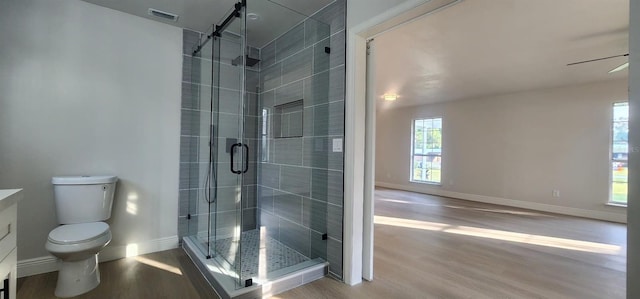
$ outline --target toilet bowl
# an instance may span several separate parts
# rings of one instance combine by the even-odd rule
[[[54,187],[54,196],[58,221],[61,225],[50,232],[45,247],[51,254],[59,259],[59,273],[55,293],[56,297],[72,297],[88,292],[98,286],[100,282],[100,276],[98,266],[98,253],[111,241],[112,235],[108,224],[102,221],[110,218],[117,176],[78,176],[76,177],[55,177],[51,180]]]
[[[98,254],[111,240],[111,234],[108,224],[103,222],[94,222],[92,223],[87,223],[64,225],[58,227],[50,232],[45,247],[50,253],[60,259],[60,264],[58,278],[55,293],[56,297],[73,297],[87,292],[98,286],[100,282],[100,277],[98,267]]]

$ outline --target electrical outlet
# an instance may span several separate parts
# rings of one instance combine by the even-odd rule
[[[560,196],[560,191],[558,190],[553,190],[552,192],[552,196],[556,198],[559,198]]]

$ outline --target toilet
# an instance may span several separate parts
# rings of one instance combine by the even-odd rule
[[[69,176],[67,177],[53,177],[54,197],[58,221],[61,225],[50,232],[45,247],[51,254],[60,260],[58,278],[55,293],[56,297],[73,297],[87,292],[98,286],[100,282],[100,276],[98,268],[98,253],[111,241],[112,237],[108,223],[102,222],[110,218],[116,183],[118,179],[114,176]]]

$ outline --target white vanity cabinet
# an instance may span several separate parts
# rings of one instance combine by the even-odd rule
[[[16,271],[17,259],[16,239],[17,221],[17,203],[22,197],[22,189],[13,189],[11,190],[0,190],[0,290],[0,298],[5,299],[16,299],[16,283],[17,275]]]

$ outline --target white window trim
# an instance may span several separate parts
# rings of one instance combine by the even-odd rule
[[[260,158],[259,156],[261,162],[269,162],[270,150],[270,146],[271,114],[272,113],[270,108],[263,108],[261,112],[261,118],[259,132],[261,139],[260,145],[259,146],[261,150],[260,153]],[[266,139],[266,143],[264,145],[262,144]]]
[[[443,176],[442,164],[441,163],[440,176],[440,182],[425,181],[413,179],[413,160],[415,155],[414,152],[415,147],[414,146],[415,124],[416,120],[436,119],[440,119],[442,124],[441,133],[442,142],[440,156],[441,161],[443,160],[444,150],[444,117],[440,116],[428,116],[424,117],[420,117],[412,119],[411,124],[411,136],[410,161],[409,166],[410,164],[409,182],[414,183],[429,185],[438,186],[442,186]],[[433,155],[421,155],[424,156],[435,156]]]
[[[627,208],[628,204],[612,201],[613,190],[613,176],[612,163],[615,162],[613,158],[613,142],[614,137],[613,135],[615,118],[614,120],[614,108],[616,104],[623,103],[629,103],[629,101],[617,101],[610,105],[611,109],[609,115],[610,119],[609,140],[608,148],[609,147],[608,173],[608,190],[607,201],[604,205],[616,207]],[[628,202],[628,196],[627,199]]]

